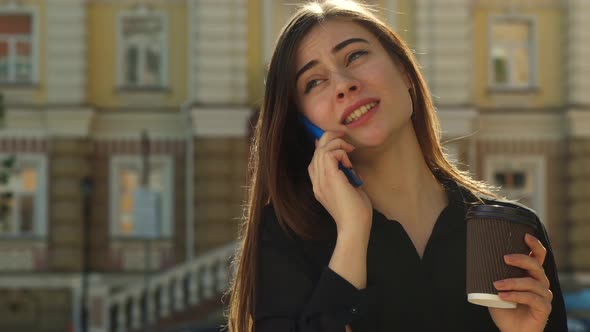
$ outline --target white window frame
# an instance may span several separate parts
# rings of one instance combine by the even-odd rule
[[[168,17],[166,13],[162,11],[151,11],[147,12],[139,11],[124,11],[117,14],[116,32],[117,36],[117,57],[116,74],[118,86],[124,88],[143,88],[164,87],[168,86],[168,58],[169,46]],[[122,30],[123,20],[130,17],[133,18],[137,17],[141,18],[146,17],[159,17],[162,21],[163,46],[161,57],[161,81],[159,84],[153,85],[146,84],[142,82],[135,84],[131,84],[126,81],[126,73],[123,71],[125,59],[125,45]],[[142,62],[140,59],[139,67],[142,68]]]
[[[110,229],[109,233],[112,238],[143,238],[142,236],[133,234],[131,235],[120,234],[118,230],[119,193],[117,181],[119,177],[120,171],[124,165],[133,164],[141,170],[143,163],[140,155],[117,155],[110,158],[109,172],[109,185]],[[158,238],[165,238],[173,236],[174,216],[174,190],[173,186],[174,182],[174,164],[172,156],[158,155],[154,155],[149,157],[150,164],[155,163],[161,163],[164,167],[164,190],[160,201],[161,203],[160,215],[161,227]]]
[[[38,47],[39,43],[38,16],[38,11],[36,7],[20,6],[16,8],[12,7],[6,7],[0,6],[0,15],[20,15],[25,14],[31,16],[31,56],[32,66],[31,81],[15,81],[13,77],[7,81],[0,81],[0,84],[34,84],[38,82]],[[15,43],[14,37],[9,39],[9,43]],[[14,55],[9,55],[9,59],[15,56]],[[9,72],[11,70],[9,65]],[[0,38],[2,38],[1,33]],[[13,67],[12,71],[14,71]]]
[[[527,176],[531,176],[531,180],[533,181],[534,189],[532,193],[531,201],[533,206],[528,206],[536,211],[539,218],[542,222],[545,222],[545,209],[546,185],[545,181],[546,175],[546,158],[541,155],[491,155],[485,157],[484,165],[485,169],[485,181],[491,184],[495,184],[494,176],[497,171],[510,170],[522,170]],[[532,174],[527,170],[532,170]]]
[[[40,154],[35,154],[19,153],[16,157],[15,167],[18,167],[19,162],[25,161],[31,163],[36,164],[37,172],[37,188],[35,193],[34,212],[34,228],[32,234],[22,234],[15,231],[11,234],[0,234],[0,238],[41,238],[46,237],[48,226],[48,185],[47,183],[48,179],[47,156]],[[17,227],[14,228],[19,230],[20,222],[20,214],[15,214]],[[0,160],[3,160],[12,156],[9,154],[0,154]],[[13,209],[13,213],[19,210],[18,208]],[[13,195],[18,195],[18,193],[13,193]]]
[[[536,16],[528,15],[491,15],[488,19],[488,36],[487,40],[488,52],[488,86],[495,89],[512,90],[526,89],[537,86],[537,39],[538,25]],[[495,81],[495,77],[493,55],[493,36],[492,31],[495,23],[504,21],[505,22],[524,21],[530,24],[530,38],[528,48],[529,46],[529,80],[528,84],[520,85],[513,83],[514,79],[512,77],[514,71],[509,69],[508,72],[509,78],[507,84],[500,84]]]

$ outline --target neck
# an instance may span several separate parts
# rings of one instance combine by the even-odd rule
[[[417,215],[427,207],[446,198],[442,187],[430,170],[423,157],[413,126],[409,124],[397,137],[389,139],[389,143],[377,148],[360,149],[352,156],[354,168],[363,178],[363,188],[369,197],[375,208],[390,217],[396,218],[402,214],[406,215],[414,211]]]

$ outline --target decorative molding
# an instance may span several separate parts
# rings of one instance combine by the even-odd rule
[[[437,114],[441,124],[441,132],[443,137],[447,138],[464,136],[473,134],[474,130],[474,121],[478,116],[478,111],[472,108],[460,109],[452,109],[438,108]]]
[[[44,269],[46,264],[48,252],[47,251],[47,243],[45,240],[35,241],[17,240],[19,236],[16,235],[11,237],[0,237],[3,243],[0,247],[1,249],[2,255],[0,255],[0,270],[2,273],[15,272],[22,272],[26,271],[33,272],[37,272]]]
[[[190,123],[187,124],[186,114],[177,111],[163,112],[126,112],[122,111],[110,112],[98,112],[89,108],[61,109],[51,109],[14,108],[6,110],[5,127],[0,132],[0,138],[48,138],[53,137],[76,138],[91,137],[98,140],[127,139],[138,139],[143,129],[148,130],[151,138],[158,139],[181,139],[186,138],[190,131]]]
[[[5,120],[5,128],[0,131],[0,137],[39,137],[43,138],[50,137],[70,137],[74,138],[81,137],[86,137],[89,135],[91,122],[94,115],[94,111],[88,108],[68,109],[49,109],[45,110],[39,109],[27,109],[13,108],[7,110]]]
[[[252,113],[252,109],[243,107],[244,108],[224,109],[216,109],[194,108],[191,110],[191,114],[193,127],[193,134],[198,137],[245,137],[247,134],[247,126],[248,120]]]
[[[568,133],[571,137],[580,138],[590,138],[590,111],[579,110],[575,109],[567,110],[566,117],[567,115]]]
[[[80,274],[78,273],[65,274],[61,273],[11,273],[9,274],[0,274],[0,288],[6,288],[13,289],[17,288],[36,289],[61,288],[74,288],[79,287],[80,279]]]
[[[104,140],[125,138],[132,139],[139,139],[143,129],[147,130],[151,138],[156,139],[171,139],[186,138],[189,132],[186,118],[186,114],[175,111],[171,111],[167,113],[161,112],[129,112],[118,111],[107,113],[101,113],[97,115],[92,127],[92,137],[99,140]]]
[[[483,114],[478,118],[479,122],[476,126],[477,136],[477,140],[500,141],[525,139],[544,140],[557,140],[565,136],[566,132],[565,120],[561,114],[503,114]]]
[[[94,111],[90,109],[81,109],[79,110],[49,110],[45,112],[46,116],[45,123],[46,121],[46,129],[48,130],[48,134],[53,137],[86,137],[89,135],[91,126],[92,119],[94,115]]]

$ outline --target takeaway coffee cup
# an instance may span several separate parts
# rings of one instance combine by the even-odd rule
[[[493,282],[508,278],[519,278],[528,276],[525,270],[505,264],[503,256],[507,254],[529,254],[530,249],[524,241],[525,234],[528,233],[538,238],[539,231],[537,227],[535,214],[526,210],[496,205],[475,205],[470,208],[466,216],[467,228],[467,234],[466,289],[469,302],[484,306],[502,308],[516,308],[516,303],[505,301],[500,298]]]

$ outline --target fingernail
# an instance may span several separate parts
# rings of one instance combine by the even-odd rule
[[[504,282],[506,281],[499,280],[501,281],[497,281],[493,283],[496,288],[500,288],[504,287],[506,283]]]
[[[534,238],[531,234],[527,233],[526,232],[525,237],[529,240],[534,240]]]
[[[500,292],[498,293],[499,297],[504,298],[505,298],[509,297],[509,293],[505,292]]]
[[[508,262],[512,261],[513,258],[512,255],[507,254],[509,255],[504,255],[504,259],[507,263]]]

